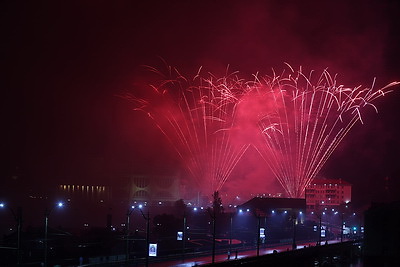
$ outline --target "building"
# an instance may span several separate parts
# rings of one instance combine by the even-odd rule
[[[315,178],[305,190],[305,196],[306,200],[307,210],[311,211],[315,211],[319,207],[338,208],[342,204],[351,202],[351,184],[341,179],[331,179]]]
[[[271,214],[271,213],[283,211],[289,212],[293,212],[297,213],[305,211],[306,205],[305,199],[289,198],[273,198],[255,197],[237,207],[238,210],[255,212],[260,214],[262,216],[267,216]]]
[[[180,180],[178,176],[144,175],[135,175],[131,177],[130,194],[130,199],[134,202],[146,202],[151,204],[155,204],[160,202],[165,203],[173,203],[181,198],[180,191]]]

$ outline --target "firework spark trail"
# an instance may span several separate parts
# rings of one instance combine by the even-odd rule
[[[268,165],[273,173],[284,188],[289,197],[303,197],[306,186],[311,182],[346,135],[359,120],[362,124],[361,110],[369,106],[378,111],[371,102],[389,92],[391,87],[400,84],[395,81],[378,90],[373,89],[375,83],[369,88],[356,87],[352,89],[336,84],[336,77],[332,77],[325,69],[314,84],[313,71],[307,76],[302,73],[301,69],[296,72],[291,68],[291,72],[280,76],[266,77],[262,80],[257,79],[254,85],[256,95],[265,100],[265,104],[269,108],[260,109],[259,129],[263,139],[262,145],[255,143],[254,145]]]
[[[151,86],[155,95],[151,97],[139,98],[130,92],[122,97],[133,102],[137,110],[145,111],[175,149],[188,173],[196,182],[203,194],[210,195],[215,191],[219,191],[227,180],[232,171],[250,145],[243,143],[238,144],[231,141],[236,113],[236,106],[241,96],[247,88],[234,74],[218,79],[211,75],[207,78],[202,77],[200,70],[192,80],[186,79],[176,70],[169,69],[168,73],[156,86]],[[159,74],[156,69],[150,69]]]

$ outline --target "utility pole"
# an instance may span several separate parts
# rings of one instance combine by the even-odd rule
[[[259,256],[260,240],[260,236],[261,220],[261,216],[257,215],[258,222],[257,227],[257,257]]]
[[[186,232],[186,212],[184,212],[183,219],[183,223],[182,240],[183,242],[182,247],[183,245],[182,250],[182,260],[184,263],[185,259],[185,248]]]
[[[232,242],[233,226],[233,213],[231,213],[230,216],[230,234],[229,249],[229,255],[231,254],[232,250]]]
[[[292,248],[294,251],[297,247],[296,240],[296,229],[297,217],[294,211],[293,210],[292,216],[293,232],[293,237]]]
[[[145,266],[148,267],[149,263],[149,247],[150,229],[150,220],[149,211],[147,211],[147,216],[143,213],[142,209],[139,209],[143,217],[146,221],[146,253],[145,262]]]
[[[321,239],[322,225],[322,214],[320,214],[319,217],[319,232],[318,245],[321,245]]]
[[[133,206],[132,205],[131,209],[128,209],[126,215],[126,260],[128,263],[130,254],[129,243],[130,225],[130,216],[134,210],[135,207]]]
[[[216,217],[215,219],[216,214],[215,213],[215,208],[213,212],[214,213],[212,217],[213,227],[213,231],[212,238],[213,236],[212,245],[212,263],[216,262],[215,261],[215,254],[216,232]]]

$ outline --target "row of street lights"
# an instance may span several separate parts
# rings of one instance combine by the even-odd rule
[[[143,205],[141,204],[137,206],[131,206],[126,213],[126,260],[130,261],[130,247],[129,249],[130,241],[129,237],[130,235],[130,217],[134,210],[139,210],[146,222],[146,254],[145,263],[147,267],[149,263],[150,227],[150,216],[148,210],[146,215],[143,211]],[[17,264],[20,265],[20,255],[21,247],[20,247],[22,216],[21,208],[18,208],[17,213],[4,203],[0,203],[0,208],[7,208],[12,214],[17,223]],[[47,266],[48,256],[48,221],[52,211],[56,208],[61,208],[64,206],[64,202],[59,202],[48,210],[46,207],[45,213],[44,242],[44,266]],[[267,214],[255,214],[258,220],[257,229],[257,256],[259,255],[259,251],[261,239],[260,235],[261,225],[261,218],[264,216],[266,220]],[[212,235],[213,237],[212,262],[214,262],[215,253],[216,221],[216,215],[210,213],[213,225],[212,224],[213,231]],[[182,256],[184,262],[186,231],[186,213],[183,214],[183,227],[182,238],[183,242],[182,247]],[[296,226],[298,218],[297,215],[292,212],[291,217],[293,224],[293,249],[296,248]],[[230,218],[230,231],[229,250],[231,253],[233,224],[233,212]],[[319,238],[318,243],[321,244],[322,215],[326,212],[323,212],[319,217]],[[341,237],[341,242],[343,239],[343,212],[342,214]],[[238,214],[244,213],[245,211],[239,208]],[[192,211],[196,211],[199,209],[203,210],[203,208],[198,208],[194,207]],[[275,215],[276,211],[271,211],[271,215]],[[247,209],[245,213],[250,213],[250,209]],[[301,210],[298,215],[302,215]],[[283,212],[286,214],[289,212],[285,211]]]

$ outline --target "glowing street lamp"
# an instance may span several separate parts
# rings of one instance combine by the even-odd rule
[[[126,260],[129,261],[129,239],[130,221],[130,216],[134,210],[135,208],[136,207],[132,205],[130,209],[127,210],[126,219]]]
[[[54,206],[53,206],[50,210],[46,208],[45,213],[45,228],[44,245],[44,266],[47,267],[48,246],[48,240],[47,242],[48,236],[48,220],[51,213],[54,209],[55,207],[60,208],[61,208],[65,205],[64,204],[63,202],[59,202]]]
[[[294,251],[297,247],[296,240],[296,226],[298,221],[296,220],[298,219],[296,214],[294,210],[291,215],[292,222],[293,234],[292,244],[292,248]]]
[[[143,217],[146,221],[146,257],[145,266],[148,267],[149,257],[149,252],[150,252],[149,248],[150,228],[150,218],[149,211],[147,211],[147,216],[143,213],[141,204],[140,206],[139,204],[139,209]]]
[[[22,211],[21,207],[18,207],[17,212],[16,214],[13,209],[5,204],[4,203],[0,203],[0,208],[8,208],[8,209],[12,214],[14,218],[17,223],[17,264],[19,267],[20,263],[20,249],[21,233],[22,215]]]

